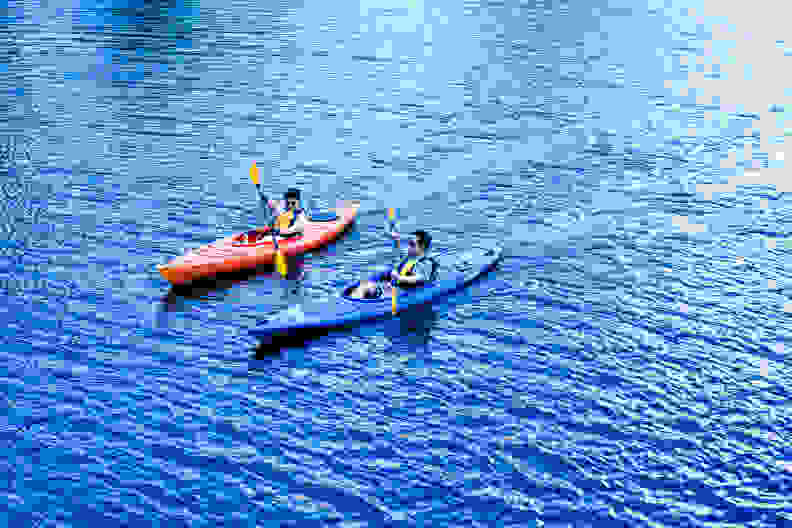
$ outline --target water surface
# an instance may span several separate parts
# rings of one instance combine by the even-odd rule
[[[0,189],[2,194],[0,401],[2,524],[25,526],[426,526],[781,526],[792,522],[790,428],[790,202],[783,171],[787,100],[780,75],[790,57],[779,15],[764,8],[664,2],[257,2],[9,4],[0,45]],[[439,251],[498,240],[506,250],[496,270],[460,293],[400,316],[275,350],[262,350],[248,332],[259,320],[308,298],[321,297],[401,256],[385,236],[386,208],[397,208],[401,229],[428,228]],[[262,221],[248,169],[254,160],[262,170],[263,189],[271,197],[296,184],[318,209],[348,198],[362,202],[358,222],[338,243],[294,261],[286,281],[267,269],[187,292],[172,290],[155,266],[194,247]],[[761,30],[753,12],[766,12]]]

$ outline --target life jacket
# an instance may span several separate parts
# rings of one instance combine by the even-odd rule
[[[280,214],[277,219],[276,224],[276,228],[281,230],[286,229],[293,227],[298,217],[303,211],[302,209],[291,209]]]
[[[413,269],[420,259],[416,258],[405,257],[395,269],[395,270],[400,277],[406,277],[414,274]]]
[[[414,269],[418,262],[428,260],[432,263],[432,272],[431,276],[426,278],[426,281],[432,281],[436,275],[437,266],[438,264],[436,260],[430,257],[424,256],[416,258],[410,257],[408,256],[403,259],[395,269],[400,277],[406,277],[414,274]]]

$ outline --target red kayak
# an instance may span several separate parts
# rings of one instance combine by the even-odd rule
[[[272,237],[261,233],[251,241],[247,232],[236,234],[197,248],[158,267],[162,276],[174,285],[180,285],[221,273],[233,272],[273,263],[275,254],[275,250]],[[327,244],[336,239],[354,220],[360,204],[349,202],[331,212],[325,212],[312,216],[307,216],[304,229],[304,233],[300,236],[278,239],[279,248],[284,255],[288,257],[300,254]]]

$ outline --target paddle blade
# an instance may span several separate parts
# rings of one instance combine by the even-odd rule
[[[259,176],[259,170],[255,162],[254,161],[250,169],[250,177],[253,183],[258,187],[260,183]]]
[[[397,289],[395,285],[393,285],[391,289],[392,305],[392,313],[394,316],[397,312]]]
[[[278,250],[275,257],[276,269],[279,274],[284,277],[288,274],[288,268],[285,256],[283,254],[280,250]]]
[[[395,209],[393,208],[389,208],[388,211],[389,229],[390,227],[391,232],[393,232],[395,228]],[[399,239],[397,238],[395,240],[396,246],[398,249],[399,245]]]

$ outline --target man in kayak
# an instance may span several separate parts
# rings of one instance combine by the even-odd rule
[[[285,193],[283,201],[275,200],[267,204],[276,216],[273,225],[273,229],[276,235],[282,238],[289,238],[303,234],[306,218],[304,211],[300,207],[300,190],[292,188]],[[254,240],[257,238],[263,238],[264,234],[270,236],[269,227],[264,228],[256,228],[248,233],[248,240]]]
[[[399,288],[420,286],[434,279],[436,261],[430,257],[426,255],[431,243],[431,237],[425,230],[418,230],[411,234],[415,236],[408,241],[408,255],[388,274],[383,275],[378,282],[364,281],[347,293],[349,297],[361,299],[379,298],[386,293],[390,293],[391,284],[394,280]],[[395,231],[391,233],[394,238],[401,238],[400,234]]]

